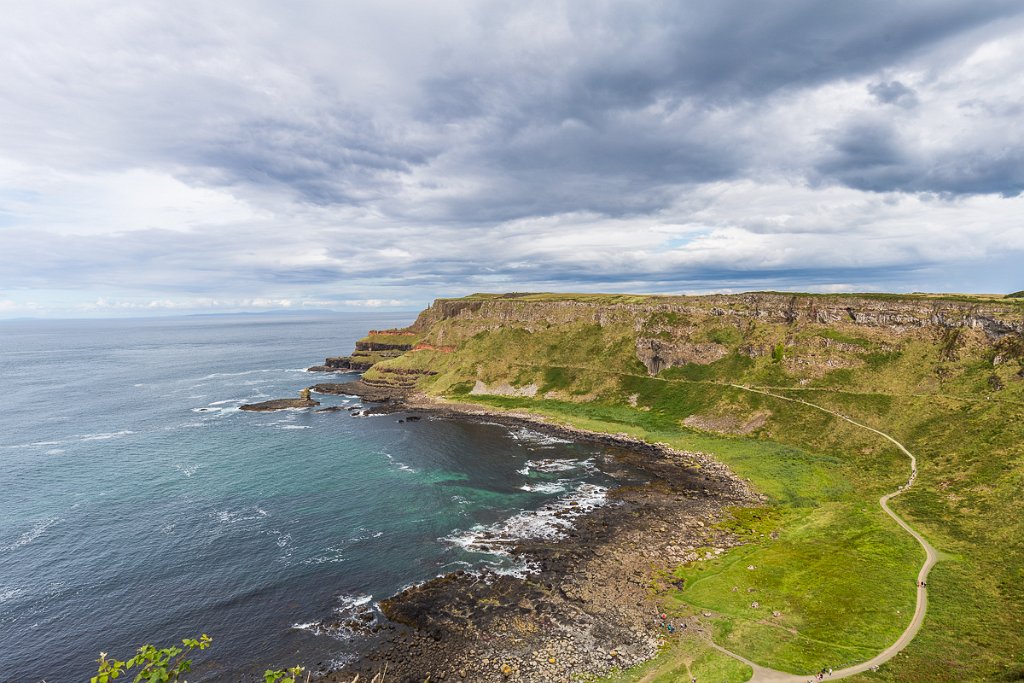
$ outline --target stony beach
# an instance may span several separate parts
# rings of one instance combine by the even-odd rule
[[[568,681],[632,666],[653,657],[665,632],[659,618],[659,588],[669,587],[668,569],[683,562],[715,556],[740,541],[716,526],[728,507],[755,504],[760,500],[743,481],[708,456],[646,443],[625,435],[600,434],[551,424],[528,414],[494,412],[477,406],[446,403],[419,396],[381,396],[375,388],[362,392],[358,382],[321,388],[387,402],[370,409],[376,412],[406,411],[443,418],[486,421],[525,427],[553,436],[603,444],[613,452],[617,463],[644,470],[651,478],[648,485],[615,488],[608,492],[609,503],[572,516],[572,526],[562,538],[549,540],[489,541],[506,552],[529,563],[530,571],[521,577],[489,571],[457,571],[405,590],[380,603],[385,621],[374,626],[376,645],[360,659],[337,671],[325,672],[323,680],[341,683],[387,670],[389,681]],[[703,629],[694,619],[681,628]]]

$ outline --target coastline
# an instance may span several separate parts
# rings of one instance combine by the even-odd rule
[[[741,542],[716,526],[730,506],[757,505],[762,499],[726,467],[705,454],[678,451],[663,444],[651,444],[624,434],[607,434],[558,425],[530,413],[505,412],[397,392],[387,395],[359,381],[319,388],[385,402],[369,408],[371,413],[418,412],[440,418],[494,422],[510,427],[522,427],[560,438],[599,444],[613,449],[615,462],[640,469],[651,477],[646,485],[617,487],[606,492],[610,502],[574,516],[562,539],[522,539],[501,546],[504,553],[530,562],[531,571],[524,578],[488,570],[453,572],[406,589],[380,603],[382,613],[392,623],[371,650],[352,663],[326,674],[322,680],[343,683],[355,676],[368,677],[387,668],[389,680],[547,681],[568,679],[579,674],[603,675],[617,668],[628,668],[654,657],[665,633],[658,622],[658,588],[668,587],[667,569],[684,562],[714,556]],[[703,634],[703,626],[693,618],[677,625]]]

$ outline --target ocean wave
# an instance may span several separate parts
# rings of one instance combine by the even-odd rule
[[[303,630],[318,636],[325,635],[344,640],[349,639],[358,634],[369,632],[377,621],[377,615],[372,602],[372,595],[343,595],[338,597],[339,603],[332,611],[332,616],[321,620],[295,623],[290,628],[297,630]]]
[[[533,446],[548,447],[553,447],[560,444],[570,444],[574,442],[570,440],[546,434],[524,427],[519,427],[514,429],[510,429],[510,435],[516,440]]]
[[[521,486],[520,489],[528,492],[543,493],[560,493],[566,491],[569,484],[568,480],[561,479],[555,482],[537,483],[528,483]]]
[[[419,472],[418,470],[410,466],[395,459],[394,456],[386,451],[377,451],[386,457],[398,470],[413,473]]]
[[[466,531],[458,531],[440,540],[460,547],[468,551],[507,555],[508,549],[523,540],[557,540],[565,537],[567,531],[573,528],[574,520],[598,507],[608,504],[607,488],[592,484],[583,484],[576,491],[544,504],[538,510],[520,512],[507,519],[488,526],[478,525]]]
[[[194,475],[202,466],[202,464],[196,463],[191,463],[187,464],[183,463],[178,463],[174,467],[185,476],[190,477]]]
[[[220,419],[232,414],[240,412],[241,404],[246,401],[244,400],[229,405],[215,406],[209,406],[192,408],[190,412],[197,413],[201,413],[205,415],[205,419]]]
[[[309,429],[312,427],[309,425],[281,425],[278,429],[288,429],[292,430],[303,429]]]
[[[164,431],[175,431],[179,429],[194,428],[203,428],[212,426],[212,422],[197,421],[199,422],[190,422],[162,427]]]
[[[131,430],[122,430],[115,432],[91,434],[82,435],[80,438],[81,441],[86,441],[105,440],[117,438],[129,435],[136,434],[136,432]]]
[[[560,459],[548,459],[528,460],[521,469],[517,470],[520,474],[528,475],[531,471],[543,473],[556,473],[569,471],[577,469],[584,469],[590,471],[597,469],[592,458],[582,460]]]
[[[348,539],[349,542],[358,542],[378,538],[384,535],[384,531],[372,531],[365,528],[361,528],[357,531],[357,535]]]
[[[0,546],[0,552],[9,552],[30,544],[39,538],[49,529],[60,522],[62,518],[52,516],[33,525],[32,528],[22,533],[14,542],[4,546]]]
[[[57,448],[52,449],[48,450],[44,453],[47,455],[59,455],[65,453],[65,449]]]
[[[257,374],[261,374],[279,372],[287,372],[291,373],[306,372],[306,368],[265,368],[236,372],[221,372],[209,374],[197,379],[200,381],[222,378],[247,376]]]
[[[260,532],[273,537],[276,546],[283,551],[279,559],[286,562],[291,559],[294,549],[291,544],[292,538],[291,534],[277,529],[271,529]]]
[[[101,440],[109,440],[135,434],[138,432],[130,430],[122,430],[115,432],[100,433],[90,434],[78,434],[57,440],[35,441],[26,443],[5,445],[1,448],[10,449],[19,449],[38,448],[54,446],[63,446],[76,443]]]
[[[541,566],[539,562],[526,558],[518,558],[515,562],[494,567],[492,570],[495,574],[509,576],[520,579],[526,579],[531,575],[536,574],[541,570]]]
[[[258,506],[249,506],[240,510],[228,510],[211,512],[211,516],[219,522],[226,524],[234,524],[240,522],[257,520],[265,518],[269,516],[268,512]]]
[[[330,547],[325,548],[326,553],[305,559],[301,564],[310,565],[314,565],[338,563],[348,561],[344,554],[344,547]]]

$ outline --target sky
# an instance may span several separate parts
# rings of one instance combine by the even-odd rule
[[[99,317],[221,311],[415,309],[438,297],[489,291],[691,293],[760,290],[1006,292],[1024,289],[1024,8],[1020,0],[960,0],[578,1],[199,1],[7,0],[0,19],[0,316]]]

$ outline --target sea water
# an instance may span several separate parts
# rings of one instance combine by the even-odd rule
[[[193,681],[246,680],[266,667],[344,663],[366,644],[360,635],[332,625],[409,585],[455,569],[488,566],[507,572],[529,571],[528,564],[504,554],[494,540],[526,536],[558,537],[572,522],[558,511],[605,504],[604,490],[620,482],[605,471],[611,456],[598,446],[571,443],[522,428],[430,417],[402,422],[406,414],[351,416],[349,411],[294,410],[268,413],[239,411],[240,404],[297,395],[298,390],[319,381],[347,381],[356,375],[307,373],[303,368],[349,351],[366,330],[408,324],[411,315],[306,314],[87,321],[0,321],[0,681],[84,681],[93,673],[99,652],[126,659],[140,643],[169,644],[204,632],[214,637],[213,647],[199,659]],[[354,396],[316,396],[325,406],[359,406]]]

